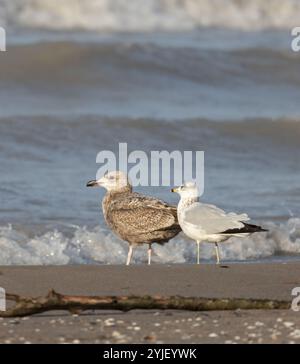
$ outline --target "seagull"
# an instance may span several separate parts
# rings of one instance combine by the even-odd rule
[[[171,206],[164,202],[156,198],[132,192],[132,187],[126,174],[121,171],[112,171],[105,174],[102,178],[88,182],[86,187],[104,187],[107,191],[102,202],[102,209],[105,220],[110,229],[118,236],[129,243],[129,248],[126,265],[130,264],[133,252],[133,246],[144,244],[148,244],[148,264],[151,265],[152,243],[165,243],[177,235],[181,230],[180,226],[177,219],[177,210],[175,206]]]
[[[213,205],[199,202],[199,196],[198,189],[195,183],[191,182],[187,182],[182,185],[170,191],[180,194],[180,201],[177,208],[178,220],[183,232],[190,238],[196,241],[197,245],[197,264],[200,264],[200,243],[204,241],[215,244],[215,251],[217,264],[220,264],[220,256],[218,244],[225,241],[233,236],[238,237],[246,237],[253,233],[268,231],[258,226],[244,222],[250,220],[247,214],[237,214],[232,212],[228,213],[221,209]]]

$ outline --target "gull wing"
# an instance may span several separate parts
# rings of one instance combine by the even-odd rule
[[[171,206],[160,200],[151,197],[145,196],[135,193],[123,198],[119,198],[110,205],[108,214],[110,222],[113,224],[115,229],[123,234],[136,235],[171,229],[178,230],[179,232],[180,228],[177,219],[177,214],[176,207]]]
[[[186,226],[190,226],[191,228],[198,229],[207,234],[215,234],[222,233],[228,230],[235,229],[239,229],[244,227],[243,221],[248,221],[249,219],[248,214],[243,214],[227,213],[223,210],[213,205],[197,203],[195,203],[183,211],[183,221]]]

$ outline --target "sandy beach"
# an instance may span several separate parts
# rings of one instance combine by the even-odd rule
[[[72,315],[67,312],[50,312],[26,318],[0,319],[0,343],[7,343],[171,343],[300,343],[300,313],[289,310],[246,310],[204,312],[137,310],[128,312],[110,311],[85,312],[80,315]],[[0,285],[8,292],[28,296],[37,296],[44,295],[53,287],[58,293],[78,295],[134,295],[157,294],[167,296],[175,295],[214,298],[253,298],[292,301],[291,290],[300,285],[300,263],[271,263],[269,264],[231,264],[227,269],[208,264],[198,265],[133,265],[129,267],[104,265],[100,266],[14,266],[1,267]]]

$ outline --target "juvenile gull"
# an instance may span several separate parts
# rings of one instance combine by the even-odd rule
[[[200,243],[204,241],[206,242],[215,244],[215,248],[217,264],[220,264],[220,257],[218,243],[223,242],[233,236],[240,237],[245,237],[252,233],[267,231],[259,226],[246,223],[249,219],[248,214],[236,214],[232,212],[228,213],[217,207],[216,206],[199,202],[199,195],[198,190],[195,184],[191,182],[188,182],[177,188],[173,188],[171,192],[177,192],[181,198],[177,208],[179,223],[183,231],[187,236],[196,241],[197,245],[197,264],[200,264]]]
[[[133,246],[141,244],[148,244],[148,264],[151,264],[152,243],[157,243],[161,244],[166,242],[178,234],[181,230],[177,220],[177,212],[176,207],[171,206],[164,202],[155,198],[132,192],[132,187],[128,179],[127,175],[120,171],[106,173],[101,179],[91,181],[87,183],[88,187],[100,186],[105,188],[107,192],[102,201],[102,209],[105,220],[110,229],[114,232],[121,238],[129,243],[129,248],[126,265],[130,264],[133,251]]]

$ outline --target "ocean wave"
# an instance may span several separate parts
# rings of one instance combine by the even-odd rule
[[[82,88],[103,87],[107,90],[112,89],[120,89],[121,84],[134,84],[139,87],[141,80],[146,81],[149,89],[153,83],[157,93],[157,82],[163,83],[162,77],[173,82],[188,82],[195,86],[241,86],[246,82],[251,86],[261,84],[265,85],[274,84],[300,85],[299,71],[299,57],[286,49],[271,49],[256,47],[237,49],[206,49],[202,48],[162,46],[151,43],[141,44],[137,42],[106,42],[102,43],[61,41],[12,46],[6,56],[0,60],[0,64],[2,72],[1,83],[6,82],[12,83],[21,81],[26,84],[29,89],[36,84],[47,83],[43,86],[46,90],[48,85],[60,83],[63,87],[80,85]]]
[[[80,141],[93,147],[101,145],[106,148],[110,144],[116,148],[120,140],[131,140],[132,136],[136,141],[143,140],[144,148],[153,148],[153,138],[163,147],[167,141],[173,147],[180,147],[181,142],[192,143],[196,145],[215,145],[216,139],[228,139],[230,144],[234,140],[239,141],[243,139],[242,144],[245,145],[247,139],[250,144],[255,140],[270,141],[276,145],[299,146],[300,130],[300,117],[290,118],[245,118],[237,120],[197,118],[171,119],[155,118],[129,118],[125,116],[117,117],[110,117],[86,114],[67,116],[47,116],[42,114],[28,117],[0,117],[0,131],[5,137],[1,145],[11,145],[12,140],[24,140],[29,145],[46,149],[56,147],[67,146],[73,150],[73,146]],[[170,141],[170,128],[172,128],[172,138]],[[39,157],[41,162],[45,161],[40,155]],[[19,145],[14,148],[18,149]]]
[[[124,264],[127,255],[128,245],[117,238],[110,232],[99,227],[94,228],[76,227],[71,236],[57,230],[52,230],[34,237],[29,237],[27,233],[18,230],[9,225],[0,227],[0,265],[55,265],[78,264]],[[255,234],[245,239],[231,238],[227,243],[221,244],[221,252],[223,260],[239,261],[254,260],[274,257],[280,255],[300,255],[300,218],[291,218],[284,223],[276,224],[272,222],[263,223],[269,229],[268,233]],[[193,263],[195,259],[195,244],[191,241],[186,239],[183,235],[179,236],[163,246],[154,244],[153,263]],[[209,260],[214,260],[213,245],[202,243],[201,248],[202,259]],[[146,247],[136,247],[134,254],[134,263],[146,263]]]
[[[0,107],[2,116],[20,115],[18,116],[45,114],[45,115],[64,114],[80,115],[89,113],[101,116],[124,117],[152,117],[157,115],[161,118],[176,119],[199,117],[217,119],[238,119],[256,117],[274,118],[299,116],[300,75],[299,70],[299,56],[287,49],[266,49],[260,44],[252,46],[248,44],[242,47],[221,49],[199,48],[195,46],[160,44],[153,42],[123,41],[119,39],[114,41],[103,40],[98,42],[66,41],[19,44],[12,45],[4,57],[0,57],[1,78],[0,83],[1,92]]]
[[[142,2],[138,0],[95,0],[91,1],[71,0],[0,0],[0,24],[9,27],[13,24],[16,27],[42,28],[59,30],[64,29],[79,29],[105,31],[130,32],[144,32],[158,30],[174,31],[195,29],[201,27],[220,27],[251,30],[270,28],[290,28],[297,25],[300,17],[300,2],[296,0],[222,0],[148,0]]]

